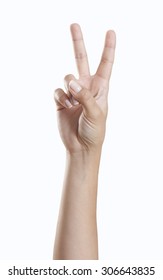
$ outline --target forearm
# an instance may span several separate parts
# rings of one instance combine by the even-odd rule
[[[88,152],[82,152],[74,154],[67,153],[65,177],[64,182],[57,228],[54,250],[54,259],[98,259],[97,225],[96,224],[96,206],[97,196],[98,174],[101,152],[101,148]]]

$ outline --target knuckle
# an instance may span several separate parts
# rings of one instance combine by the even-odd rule
[[[75,56],[76,59],[79,60],[87,59],[87,54],[84,52],[77,52]]]
[[[62,103],[64,102],[65,98],[65,94],[63,93],[61,93],[58,97],[58,101]]]
[[[62,89],[60,88],[58,88],[54,90],[54,94],[55,94]]]
[[[74,79],[74,76],[71,74],[69,74],[65,76],[64,79],[65,82],[69,82],[70,80]]]
[[[54,99],[58,101],[59,101],[63,98],[64,94],[65,93],[61,90],[63,89],[58,88],[56,90],[55,88],[54,95]]]
[[[101,63],[102,62],[104,64],[108,63],[108,58],[106,57],[102,57]]]
[[[102,57],[101,62],[103,64],[113,64],[114,60],[113,58],[109,57]]]
[[[58,93],[60,90],[59,88],[58,88],[54,90],[53,94],[55,101],[57,99]]]

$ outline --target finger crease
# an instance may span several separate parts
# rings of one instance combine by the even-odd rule
[[[86,59],[87,58],[87,54],[79,53],[75,55],[75,57],[77,60]]]
[[[73,38],[74,43],[75,42],[79,41],[83,41],[83,38],[75,39]]]

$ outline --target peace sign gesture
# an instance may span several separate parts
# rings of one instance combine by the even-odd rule
[[[90,74],[88,59],[80,26],[77,24],[73,24],[70,26],[76,62],[79,75],[79,79],[77,79],[71,74],[67,75],[64,80],[66,90],[59,89],[55,90],[55,99],[57,107],[58,119],[58,123],[61,137],[66,148],[70,153],[83,151],[84,150],[90,150],[101,146],[103,142],[105,133],[105,126],[107,114],[107,98],[109,87],[109,82],[113,65],[116,41],[115,32],[110,30],[106,33],[105,42],[100,63],[94,76]]]

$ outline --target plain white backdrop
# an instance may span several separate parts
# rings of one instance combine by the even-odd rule
[[[99,62],[104,42],[105,32],[109,29],[114,29],[117,35],[116,57],[111,79],[109,98],[109,112],[107,124],[107,130],[100,168],[98,198],[98,222],[100,259],[163,259],[163,227],[162,223],[163,205],[163,88],[162,80],[163,50],[163,35],[162,1],[157,0],[153,1],[106,0],[92,1],[56,1],[52,0],[42,1],[31,0],[25,1],[0,1],[0,160],[0,259],[51,259],[65,164],[65,151],[58,133],[53,94],[54,88],[63,87],[63,78],[67,73],[77,75],[69,29],[69,25],[74,22],[78,22],[82,27],[92,72],[93,74]]]

